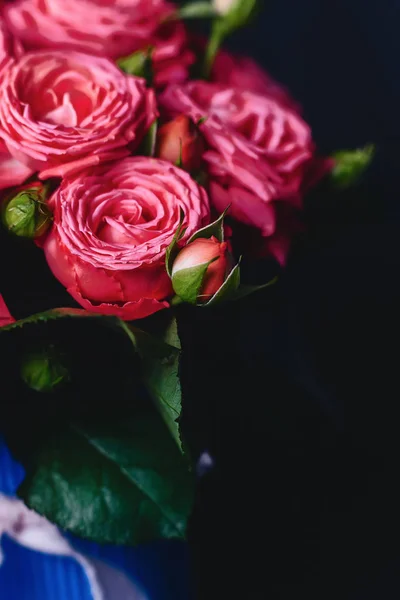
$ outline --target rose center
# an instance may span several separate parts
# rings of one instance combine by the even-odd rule
[[[114,198],[104,207],[104,211],[97,221],[96,236],[102,241],[110,244],[122,246],[130,246],[140,244],[154,238],[154,221],[157,217],[156,211],[150,206],[144,205],[140,202],[140,198],[124,198]]]
[[[34,120],[60,126],[70,127],[85,126],[85,121],[89,120],[96,106],[104,95],[104,90],[90,81],[86,73],[76,71],[69,71],[66,64],[59,68],[46,73],[45,69],[33,69],[20,81],[19,94],[21,101],[29,107]]]

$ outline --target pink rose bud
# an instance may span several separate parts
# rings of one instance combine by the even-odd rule
[[[172,282],[174,289],[178,296],[185,300],[185,279],[188,287],[193,284],[192,279],[188,270],[192,270],[208,264],[208,266],[202,280],[200,288],[197,295],[197,302],[205,302],[212,298],[218,291],[224,283],[232,268],[232,263],[228,248],[227,242],[219,242],[214,236],[208,239],[202,238],[198,238],[181,250],[174,263],[172,269]]]
[[[238,3],[238,0],[213,0],[213,5],[215,9],[220,15],[224,15],[230,12],[233,7]]]
[[[192,172],[200,169],[203,154],[205,150],[204,141],[198,129],[188,117],[184,115],[180,115],[160,128],[158,134],[156,155],[160,158],[182,167],[186,170]]]

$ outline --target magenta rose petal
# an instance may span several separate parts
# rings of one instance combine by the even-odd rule
[[[10,155],[6,148],[2,144],[0,139],[0,190],[3,189],[16,186],[22,184],[29,176],[33,174],[33,170],[28,167]]]
[[[136,302],[127,302],[119,306],[111,303],[106,303],[94,304],[80,294],[77,288],[69,288],[68,291],[75,300],[84,308],[89,312],[96,313],[104,315],[115,316],[127,321],[135,320],[145,318],[169,307],[169,303],[166,301],[160,301],[149,298],[143,298]]]
[[[2,327],[10,324],[14,322],[14,318],[11,315],[9,311],[1,294],[0,295],[0,327]]]

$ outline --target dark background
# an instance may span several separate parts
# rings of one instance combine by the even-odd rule
[[[231,48],[255,56],[276,78],[285,83],[303,106],[319,147],[326,152],[375,141],[378,155],[363,182],[355,189],[336,197],[324,191],[307,203],[308,234],[292,254],[287,271],[272,292],[258,295],[249,304],[233,305],[214,315],[188,312],[182,331],[184,346],[183,365],[186,425],[191,431],[197,455],[208,451],[214,464],[199,480],[196,509],[191,523],[190,538],[197,598],[229,598],[299,598],[376,600],[400,598],[399,402],[400,212],[398,177],[400,76],[398,71],[400,3],[396,0],[365,1],[269,0],[254,24],[231,40]]]

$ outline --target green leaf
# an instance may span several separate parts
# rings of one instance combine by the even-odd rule
[[[33,460],[25,480],[19,490],[19,495],[29,507],[64,529],[76,535],[101,543],[126,544],[139,544],[159,538],[184,538],[187,519],[191,511],[193,483],[185,461],[152,405],[135,404],[135,413],[131,419],[116,423],[110,414],[110,424],[94,425],[73,425],[60,434],[44,442],[40,450]]]
[[[182,209],[180,211],[180,222],[177,230],[171,243],[166,251],[166,269],[169,276],[171,278],[173,264],[180,249],[179,246],[179,242],[186,231],[183,227],[183,223],[185,218],[185,215]]]
[[[154,75],[153,71],[152,56],[154,50],[153,46],[146,49],[137,51],[132,54],[125,57],[122,57],[117,60],[117,64],[121,70],[123,70],[126,74],[144,78],[146,81],[148,86],[151,87],[153,83],[153,79]]]
[[[226,280],[215,295],[206,303],[201,306],[209,307],[213,306],[222,302],[231,300],[237,292],[240,284],[240,261],[234,268],[231,272]]]
[[[90,313],[83,309],[61,308],[57,308],[44,312],[35,314],[0,328],[0,335],[3,333],[24,327],[26,325],[44,323],[53,320],[57,320],[61,318],[94,318],[111,321],[118,321],[118,319],[111,317],[107,317],[94,313]]]
[[[164,328],[163,326],[161,329],[162,338],[166,344],[175,348],[181,351],[181,343],[178,331],[178,326],[176,318],[173,315],[172,319],[169,314],[168,317],[168,321]],[[159,313],[159,315],[168,314],[166,311]]]
[[[176,328],[176,320],[170,330],[166,332],[165,339],[170,339],[172,343],[167,343],[153,335],[127,324],[123,323],[122,327],[127,328],[131,340],[142,361],[142,380],[156,408],[164,421],[178,448],[182,451],[178,419],[181,414],[181,408],[182,396],[179,375],[179,368],[180,350],[177,346],[179,340]],[[174,327],[176,331],[176,338],[174,332]]]
[[[269,282],[263,285],[240,285],[240,286],[230,299],[233,301],[239,300],[243,298],[263,290],[274,285],[278,281],[278,277],[275,277]]]
[[[214,18],[218,16],[218,13],[211,3],[208,1],[204,1],[200,0],[198,1],[192,2],[185,5],[179,9],[174,13],[173,18],[178,20],[195,19],[201,19]]]
[[[210,261],[196,266],[178,271],[173,275],[172,280],[173,287],[175,292],[184,302],[195,305],[197,304],[198,297],[200,293],[204,278],[208,269],[209,265],[219,259],[219,255]]]
[[[354,150],[337,151],[333,156],[335,163],[335,165],[331,173],[331,177],[335,185],[342,189],[350,187],[357,183],[357,182],[372,162],[375,152],[375,147],[373,144],[369,144],[361,148]]]
[[[188,241],[188,245],[199,238],[204,238],[208,239],[214,236],[221,242],[225,241],[224,240],[224,219],[230,207],[230,204],[216,221],[208,225],[194,233]]]

